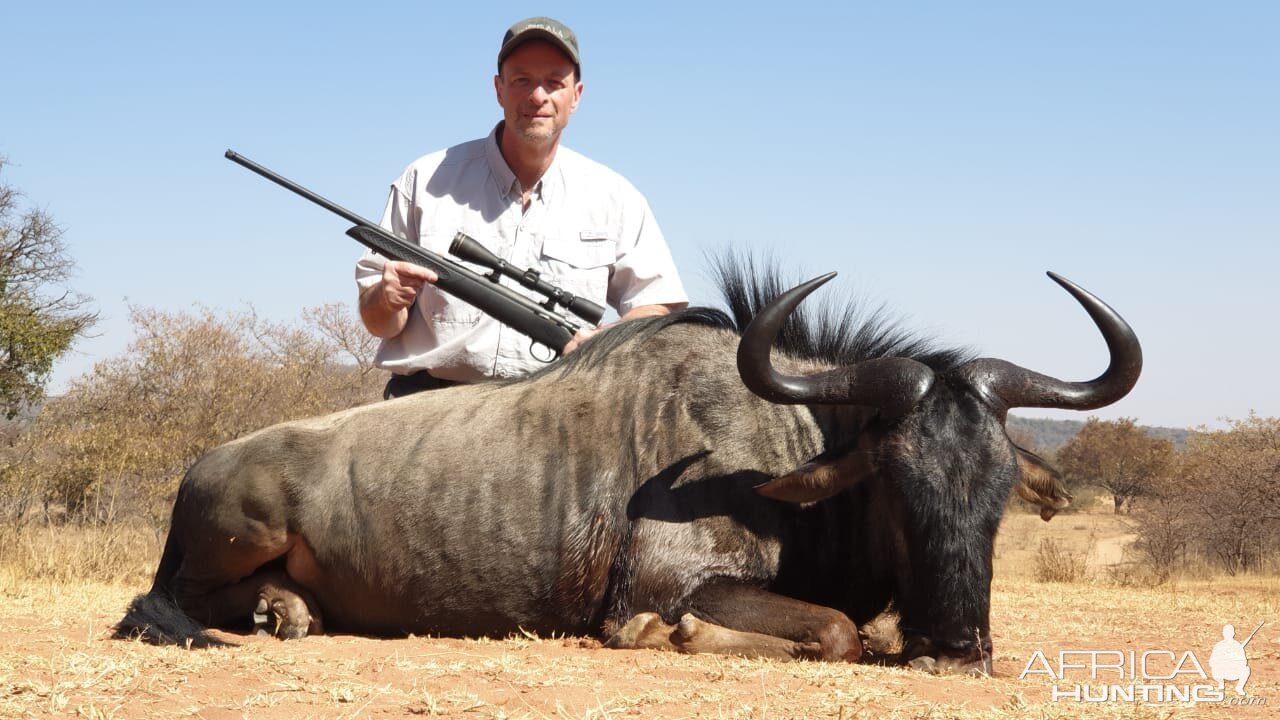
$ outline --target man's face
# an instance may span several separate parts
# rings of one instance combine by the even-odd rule
[[[554,141],[567,124],[581,97],[583,86],[577,79],[573,62],[550,43],[535,40],[522,44],[505,59],[495,81],[498,101],[504,110],[505,127],[527,142],[542,144]]]

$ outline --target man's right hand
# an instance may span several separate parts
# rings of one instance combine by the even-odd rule
[[[368,330],[376,336],[384,338],[394,337],[403,331],[408,319],[407,307],[411,306],[423,284],[434,283],[439,278],[435,272],[427,268],[407,262],[390,260],[385,263],[381,281],[362,292],[359,301],[361,319]]]
[[[385,263],[382,280],[375,288],[380,290],[380,301],[390,311],[397,311],[409,307],[413,302],[419,290],[424,284],[437,282],[438,277],[435,272],[425,267],[402,261],[389,261]]]

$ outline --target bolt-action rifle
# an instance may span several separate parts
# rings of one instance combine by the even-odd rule
[[[459,231],[451,245],[449,252],[468,261],[488,267],[493,273],[483,276],[446,257],[399,238],[377,225],[228,149],[224,157],[356,224],[345,233],[367,247],[389,259],[409,262],[429,268],[438,275],[436,286],[529,337],[535,345],[545,346],[553,352],[548,362],[558,355],[583,325],[555,311],[558,304],[592,325],[598,324],[603,316],[604,307],[563,290],[541,279],[536,271],[517,268],[498,258],[472,238]],[[498,282],[504,274],[547,299],[542,305]]]

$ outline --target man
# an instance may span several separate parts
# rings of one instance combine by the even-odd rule
[[[494,86],[504,116],[487,138],[464,143],[416,160],[393,184],[381,225],[394,233],[443,255],[457,232],[464,232],[513,265],[535,269],[547,280],[576,295],[615,307],[622,321],[669,313],[688,304],[665,241],[643,196],[620,175],[560,145],[560,137],[584,92],[576,35],[553,18],[535,17],[516,23],[507,31],[500,49]],[[487,378],[517,376],[544,365],[531,354],[531,340],[434,287],[435,274],[427,268],[383,258],[368,251],[356,265],[361,319],[369,332],[383,339],[374,362],[394,373],[383,397],[396,397],[422,390]],[[596,331],[580,331],[565,351],[571,351]]]
[[[1245,645],[1252,640],[1253,634],[1243,643],[1235,639],[1235,629],[1233,624],[1228,623],[1223,626],[1222,633],[1223,639],[1214,645],[1209,662],[1212,676],[1217,682],[1220,690],[1224,689],[1226,681],[1236,681],[1236,694],[1244,697],[1244,687],[1251,674],[1245,649]]]

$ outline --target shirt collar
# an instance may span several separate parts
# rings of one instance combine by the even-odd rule
[[[539,182],[539,195],[544,202],[549,202],[560,194],[563,188],[563,176],[561,166],[562,148],[558,148],[551,164],[543,175]]]
[[[519,184],[514,174],[501,154],[498,143],[499,133],[504,124],[500,120],[489,135],[485,145],[487,162],[492,175],[499,189],[508,197],[519,192]]]
[[[499,121],[490,133],[485,145],[487,163],[498,187],[509,197],[519,197],[521,188],[517,179],[502,155],[498,143],[498,135],[503,125],[503,121]],[[560,167],[560,153],[557,151],[552,163],[532,189],[532,196],[537,199],[546,201],[555,196],[563,184],[563,180]]]

